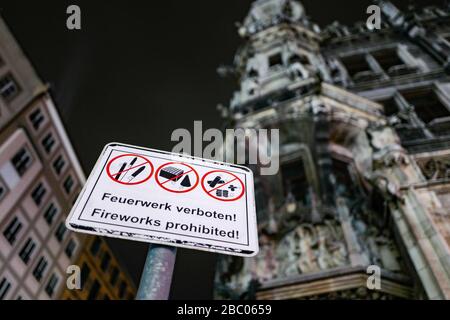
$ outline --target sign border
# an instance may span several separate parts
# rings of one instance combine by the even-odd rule
[[[124,231],[111,231],[98,227],[91,227],[79,225],[70,222],[80,201],[85,197],[88,185],[94,180],[98,180],[100,175],[93,176],[91,172],[80,194],[66,219],[66,227],[70,230],[89,234],[106,236],[128,240],[149,243],[156,243],[164,245],[173,246],[209,252],[245,257],[252,257],[258,254],[259,250],[259,246],[258,231],[256,230],[250,234],[249,222],[252,218],[257,225],[257,221],[256,208],[254,198],[250,204],[245,192],[246,199],[245,203],[246,209],[247,233],[247,244],[236,244],[245,247],[250,247],[250,239],[253,239],[254,246],[254,250],[242,248],[232,248],[221,244],[222,240],[208,239],[208,241],[217,242],[219,244],[206,244],[188,240],[180,240],[170,239],[153,235],[149,235]],[[229,171],[239,174],[244,173],[233,171],[233,168],[238,168],[253,176],[253,172],[248,168],[244,166],[206,159],[204,159],[189,155],[175,153],[120,143],[113,142],[106,145],[103,149],[94,167],[95,168],[102,167],[101,171],[103,171],[109,160],[109,158],[103,163],[102,159],[109,148],[119,147],[126,148],[131,148],[143,151],[149,151],[164,156],[168,156],[176,161],[176,158],[198,160],[204,163],[203,166],[212,169],[217,169],[207,165],[208,163],[220,165],[230,168]],[[249,205],[252,205],[255,211],[249,213]],[[253,185],[249,185],[246,189],[250,188],[254,190]],[[193,238],[192,236],[180,235],[187,238]],[[117,151],[126,153],[130,151],[116,150]],[[244,174],[245,184],[248,176]],[[100,221],[92,221],[95,223],[102,224]],[[79,217],[74,219],[85,221]],[[126,226],[119,226],[125,228],[130,228]],[[167,160],[167,158],[161,158],[160,159]]]

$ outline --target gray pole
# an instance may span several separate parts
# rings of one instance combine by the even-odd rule
[[[150,244],[144,268],[142,274],[138,291],[136,298],[138,300],[167,300],[169,296],[177,249],[174,247],[164,245]]]

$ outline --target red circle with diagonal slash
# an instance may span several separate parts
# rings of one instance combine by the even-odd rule
[[[179,162],[170,162],[160,166],[157,170],[155,175],[155,179],[157,183],[159,186],[167,191],[175,193],[185,193],[190,191],[197,187],[197,186],[199,182],[199,176],[195,169],[189,165]],[[168,179],[165,181],[161,183],[159,180],[159,174],[162,168],[173,164],[180,165],[188,167],[191,170],[182,174],[180,178],[185,175],[191,172],[193,172],[196,176],[196,180],[195,184],[191,187],[185,190],[173,190],[164,186],[165,183],[172,180],[173,178],[172,179]]]
[[[117,156],[110,160],[106,168],[107,175],[115,182],[125,185],[134,185],[141,184],[149,180],[151,177],[154,171],[154,167],[152,163],[146,158],[142,156],[135,154],[123,154],[125,155],[121,155]],[[145,179],[135,182],[130,183],[119,181],[113,178],[120,172],[113,174],[111,172],[111,167],[112,163],[118,159],[119,159],[123,157],[136,157],[140,159],[144,160],[144,162],[135,166],[131,168],[132,169],[142,167],[140,166],[147,165],[147,163],[150,167],[150,173]],[[130,169],[125,169],[127,170],[122,171],[119,173],[128,172]]]
[[[204,175],[201,182],[202,188],[207,194],[213,198],[214,198],[221,201],[227,201],[227,202],[231,201],[235,201],[239,199],[243,196],[245,192],[245,188],[243,183],[241,179],[234,174],[230,172],[222,170],[213,170],[215,171],[211,171]],[[237,197],[230,199],[223,199],[215,196],[210,193],[214,191],[235,180],[238,180],[241,185],[242,189],[242,191]],[[234,178],[217,188],[214,188],[208,191],[206,190],[205,185],[205,181],[206,177],[213,173],[217,173],[218,172],[225,173],[230,175],[234,177]]]

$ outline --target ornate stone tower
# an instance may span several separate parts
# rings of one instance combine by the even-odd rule
[[[411,298],[450,299],[450,149],[450,81],[448,76],[449,64],[450,37],[448,8],[429,8],[406,15],[388,2],[378,2],[383,14],[381,30],[370,31],[361,23],[350,28],[336,23],[323,30],[309,20],[300,2],[288,0],[256,0],[238,32],[246,41],[236,54],[233,66],[220,69],[236,76],[240,85],[227,109],[228,128],[280,129],[280,141],[279,156],[280,169],[277,175],[263,176],[255,165],[260,252],[255,258],[248,259],[225,257],[219,261],[216,279],[216,296],[222,298],[294,299],[307,298],[368,298],[372,299]],[[381,269],[381,288],[372,290],[367,287],[367,268],[373,264]]]

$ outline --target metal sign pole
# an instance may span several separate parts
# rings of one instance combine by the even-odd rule
[[[176,247],[166,246],[167,245],[150,244],[144,268],[142,274],[138,291],[136,298],[138,300],[167,300],[169,297],[173,271],[176,257]]]

